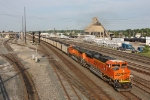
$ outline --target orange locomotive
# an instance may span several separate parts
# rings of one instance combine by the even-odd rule
[[[127,66],[127,62],[121,60],[117,60],[111,57],[103,55],[99,53],[94,51],[90,51],[82,48],[80,47],[75,46],[71,46],[68,48],[68,52],[71,57],[82,64],[85,67],[89,68],[91,71],[102,79],[106,81],[110,84],[116,89],[114,90],[121,91],[127,91],[131,90],[132,86],[131,85],[130,71]]]

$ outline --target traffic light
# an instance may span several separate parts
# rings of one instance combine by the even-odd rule
[[[40,36],[41,32],[39,30],[39,44],[40,42]]]
[[[34,32],[32,33],[33,39],[33,44],[35,41],[35,36],[34,35],[35,33]]]

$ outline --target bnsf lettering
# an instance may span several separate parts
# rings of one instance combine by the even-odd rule
[[[114,76],[122,76],[126,74],[129,74],[127,73],[118,73]]]

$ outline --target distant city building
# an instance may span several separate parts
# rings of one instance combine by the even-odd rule
[[[96,17],[94,17],[92,23],[90,25],[85,28],[84,32],[87,34],[91,35],[95,35],[97,37],[110,37],[109,34],[98,20]]]
[[[135,37],[139,38],[140,36],[141,38],[141,33],[136,33]]]
[[[40,35],[44,37],[49,37],[49,33],[41,33]]]

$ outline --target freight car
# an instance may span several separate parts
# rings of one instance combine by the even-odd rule
[[[130,75],[130,71],[127,66],[127,62],[125,61],[120,60],[107,56],[101,54],[101,53],[93,51],[88,50],[84,48],[82,48],[78,46],[71,45],[67,45],[62,43],[51,40],[52,41],[55,43],[50,44],[57,48],[61,50],[65,53],[69,55],[72,58],[78,62],[83,66],[87,68],[92,72],[105,81],[106,81],[113,86],[115,90],[120,91],[130,91],[132,88],[131,80]],[[48,41],[46,40],[42,39],[45,41]]]

